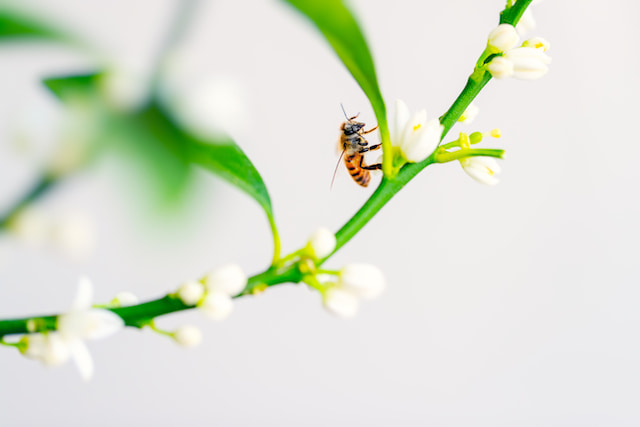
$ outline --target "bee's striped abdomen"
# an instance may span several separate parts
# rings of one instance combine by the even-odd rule
[[[370,172],[367,170],[361,167],[362,158],[362,154],[358,153],[353,154],[344,156],[345,163],[349,173],[356,183],[363,187],[367,187],[369,183],[370,179]]]

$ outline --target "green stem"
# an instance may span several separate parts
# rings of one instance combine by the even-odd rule
[[[424,168],[435,162],[435,153],[420,163],[406,164],[397,176],[392,179],[383,178],[381,183],[371,196],[354,216],[336,233],[337,243],[335,252],[355,236],[396,193]],[[168,295],[155,300],[133,306],[114,308],[109,309],[122,318],[127,326],[142,327],[148,324],[154,317],[193,308],[184,304],[178,298]],[[462,91],[449,109],[439,120],[444,126],[443,139],[467,107],[492,77],[486,72],[479,78],[470,78]],[[297,263],[283,267],[273,266],[265,271],[250,278],[244,291],[235,298],[251,294],[254,288],[261,286],[273,286],[284,283],[298,283],[304,278]],[[56,329],[56,316],[42,316],[18,319],[0,320],[0,338],[6,335],[28,333],[27,324],[37,325],[36,332],[42,332]],[[519,0],[511,7],[501,13],[501,22],[515,25],[531,0]],[[328,257],[318,262],[319,266],[326,261]],[[9,211],[16,212],[17,208]]]

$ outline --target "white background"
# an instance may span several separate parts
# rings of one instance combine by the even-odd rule
[[[216,324],[194,312],[174,314],[158,321],[166,329],[190,322],[202,327],[206,341],[196,350],[185,350],[148,331],[127,330],[107,340],[90,343],[97,370],[90,384],[83,383],[72,364],[49,370],[9,349],[0,349],[0,426],[214,425],[219,426],[634,426],[640,424],[638,216],[639,144],[634,124],[638,117],[640,8],[636,2],[547,1],[533,9],[539,27],[532,33],[551,40],[551,72],[540,81],[492,81],[476,101],[482,112],[468,130],[502,129],[504,137],[485,144],[508,150],[499,186],[485,187],[468,178],[457,164],[430,167],[416,178],[326,265],[336,268],[356,260],[374,263],[385,271],[389,288],[380,299],[364,303],[354,321],[339,320],[323,310],[319,296],[297,285],[278,286],[257,297],[240,299],[231,318]],[[359,189],[342,169],[329,192],[339,125],[343,119],[339,103],[369,123],[376,123],[365,97],[319,35],[302,19],[278,1],[203,1],[187,36],[180,66],[187,76],[231,78],[246,92],[246,114],[235,136],[269,186],[285,251],[297,249],[318,225],[338,229],[374,189]],[[154,298],[222,263],[238,262],[250,275],[264,270],[270,259],[270,238],[264,214],[252,200],[220,180],[202,175],[188,213],[171,223],[145,217],[113,159],[107,159],[64,183],[39,204],[49,212],[84,211],[97,223],[97,243],[92,257],[78,263],[48,249],[36,250],[3,236],[0,275],[0,314],[3,318],[62,311],[71,304],[79,274],[87,274],[95,283],[97,301],[107,301],[119,290],[130,290],[144,299]],[[397,97],[405,100],[412,110],[426,107],[431,117],[442,114],[460,91],[503,6],[504,1],[359,1],[353,4],[373,52],[382,90],[390,108]],[[0,46],[0,181],[0,206],[5,207],[30,185],[46,158],[48,134],[43,120],[30,125],[43,136],[30,151],[19,153],[9,139],[21,113],[42,110],[54,116],[59,104],[37,84],[42,76],[76,71],[92,60],[58,47]],[[115,62],[152,63],[177,1],[29,1],[36,10],[96,44]]]

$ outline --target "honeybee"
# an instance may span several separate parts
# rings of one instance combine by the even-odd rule
[[[364,164],[364,153],[370,151],[376,150],[380,148],[382,144],[369,145],[368,141],[363,136],[376,130],[378,126],[366,131],[364,129],[365,123],[355,121],[359,114],[349,118],[342,107],[347,121],[342,123],[340,128],[341,132],[338,149],[342,151],[336,167],[332,181],[332,185],[341,159],[344,155],[344,161],[350,175],[357,184],[363,187],[367,187],[370,181],[370,170],[382,169],[382,165],[379,163],[371,165]]]

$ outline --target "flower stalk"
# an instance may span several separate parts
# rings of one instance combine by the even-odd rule
[[[414,177],[430,164],[444,162],[438,149],[423,161],[416,163],[408,163],[400,169],[396,176],[393,171],[391,144],[386,116],[378,118],[383,148],[383,178],[380,184],[356,214],[352,216],[336,234],[336,246],[333,252],[315,263],[316,267],[321,266],[334,253],[351,240],[388,202],[397,193]],[[244,290],[233,298],[245,296],[266,288],[284,283],[300,283],[305,275],[303,265],[308,259],[299,257],[302,249],[280,259],[279,254],[280,245],[275,230],[275,223],[271,223],[275,242],[274,264],[266,270],[249,278]],[[174,294],[169,294],[157,299],[132,306],[108,308],[123,320],[126,326],[141,328],[150,324],[155,317],[192,308]],[[463,89],[448,110],[438,119],[444,128],[441,141],[492,77],[486,68],[476,67]],[[55,330],[58,316],[53,315],[0,320],[0,339],[7,335],[51,331]],[[48,189],[52,182],[44,179],[0,220],[0,228],[5,227],[12,214],[41,195]],[[500,23],[515,25],[532,0],[518,0],[514,3],[509,2],[506,9],[500,13]],[[477,149],[464,150],[464,156],[458,155],[459,152],[447,153],[446,161],[456,160],[456,155],[462,157],[479,156],[502,157],[503,150]],[[481,57],[481,62],[485,64],[487,58]]]

